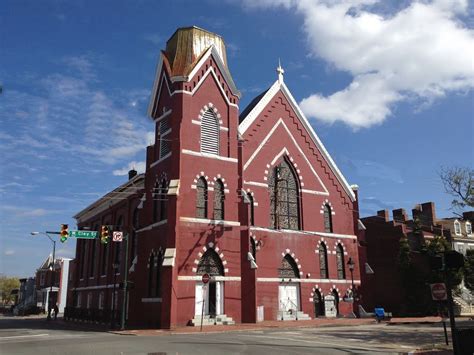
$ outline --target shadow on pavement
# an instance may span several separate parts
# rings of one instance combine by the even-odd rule
[[[110,330],[109,326],[95,324],[79,323],[62,320],[59,316],[57,320],[47,320],[45,315],[44,317],[4,317],[0,318],[0,329],[6,329],[10,330],[19,329],[29,329],[33,330],[37,329],[60,330],[87,332],[106,332]]]

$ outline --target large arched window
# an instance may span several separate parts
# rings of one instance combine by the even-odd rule
[[[319,247],[319,251],[320,271],[320,278],[325,279],[329,278],[328,266],[327,257],[327,249],[324,243],[320,243]]]
[[[204,254],[199,262],[197,269],[197,274],[200,275],[208,274],[212,276],[224,276],[224,268],[221,260],[218,254],[210,247]]]
[[[338,279],[345,279],[345,269],[344,256],[343,247],[340,245],[342,244],[338,244],[336,248],[336,255],[337,267]]]
[[[219,123],[218,119],[216,115],[212,109],[208,109],[202,116],[201,125],[201,152],[210,154],[219,155]]]
[[[161,297],[161,269],[163,261],[163,252],[161,249],[157,252],[152,252],[148,260],[148,293],[148,297]]]
[[[168,187],[168,183],[166,179],[162,179],[159,188],[159,200],[160,210],[159,217],[160,221],[161,221],[167,218],[167,206],[168,198],[167,200]]]
[[[158,211],[160,195],[159,190],[160,192],[160,186],[158,181],[156,181],[154,186],[152,194],[153,206],[153,222],[157,222],[158,220]]]
[[[325,232],[331,233],[333,232],[332,215],[332,211],[330,206],[328,205],[330,204],[325,204],[324,207],[324,224]]]
[[[299,196],[297,180],[293,170],[285,159],[280,164],[273,169],[269,177],[271,223],[272,228],[299,229],[300,224],[299,217]]]
[[[208,188],[207,183],[204,177],[200,177],[197,182],[196,187],[197,192],[196,205],[196,217],[201,218],[207,218],[207,206],[208,192]]]
[[[281,263],[281,267],[279,269],[279,277],[282,278],[300,278],[299,269],[293,257],[288,254],[286,254],[283,258]]]
[[[224,218],[224,185],[220,179],[219,179],[215,182],[214,189],[214,219],[219,220],[223,220]]]

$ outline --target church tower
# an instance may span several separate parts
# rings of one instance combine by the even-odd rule
[[[165,50],[161,52],[154,83],[148,114],[155,123],[155,143],[147,148],[144,206],[140,221],[147,229],[141,232],[139,246],[143,253],[148,252],[147,261],[139,263],[140,273],[152,275],[143,280],[143,287],[156,287],[156,292],[150,292],[150,301],[141,305],[143,312],[150,314],[150,323],[154,323],[154,319],[159,308],[159,326],[165,327],[192,322],[201,316],[203,305],[203,293],[202,274],[210,274],[211,281],[204,297],[204,314],[214,319],[218,316],[225,321],[240,320],[240,283],[233,280],[240,279],[239,197],[238,132],[238,107],[240,96],[227,66],[225,43],[220,36],[194,26],[178,29],[167,42]],[[158,271],[152,271],[156,264]]]

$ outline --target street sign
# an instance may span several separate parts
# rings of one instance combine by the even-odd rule
[[[94,239],[97,237],[98,233],[97,231],[92,231],[76,230],[72,230],[70,231],[69,232],[69,237],[77,238],[78,239]]]
[[[202,281],[205,285],[206,284],[210,281],[210,275],[206,273],[207,274],[202,275]]]
[[[447,300],[447,292],[445,283],[437,283],[433,284],[430,284],[432,299],[436,301],[442,301]]]
[[[113,236],[112,240],[115,242],[122,242],[123,240],[123,232],[119,231],[115,231],[113,232]]]

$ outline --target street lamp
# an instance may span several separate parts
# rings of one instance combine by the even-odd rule
[[[354,269],[355,265],[354,260],[353,262],[352,257],[349,257],[349,259],[347,263],[348,266],[351,274],[351,278],[352,290],[353,297],[355,300],[355,290],[353,274]]]
[[[41,235],[39,234],[45,235],[47,236],[49,240],[53,243],[52,262],[49,266],[50,270],[52,271],[51,275],[51,279],[50,290],[48,296],[48,312],[47,319],[50,320],[51,318],[51,303],[52,291],[54,280],[54,276],[53,278],[54,272],[55,255],[55,251],[56,241],[49,235],[52,234],[59,234],[59,232],[39,232],[35,231],[30,233],[32,236]]]

